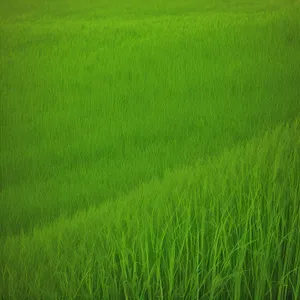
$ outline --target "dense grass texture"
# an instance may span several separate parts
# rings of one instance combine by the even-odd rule
[[[291,0],[213,0],[94,1],[70,1],[13,0],[0,3],[0,57],[1,61],[0,94],[1,115],[0,156],[1,177],[0,192],[0,299],[271,299],[300,299],[300,282],[298,278],[300,263],[299,227],[300,93],[300,2]]]
[[[143,185],[122,198],[79,213],[71,219],[61,218],[43,229],[37,229],[32,233],[7,238],[1,248],[0,262],[3,267],[0,279],[3,299],[201,299],[300,299],[299,267],[300,263],[300,201],[300,117],[290,125],[279,126],[272,132],[268,132],[261,138],[254,139],[245,145],[224,152],[220,156],[209,158],[206,163],[198,162],[195,166],[167,173],[162,181],[156,180]]]

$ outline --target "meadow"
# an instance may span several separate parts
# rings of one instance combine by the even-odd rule
[[[0,129],[0,300],[113,299],[149,300],[154,299],[254,299],[300,299],[300,2],[296,0],[169,0],[137,1],[106,0],[72,1],[11,0],[0,4]]]

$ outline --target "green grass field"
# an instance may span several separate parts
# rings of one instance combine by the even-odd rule
[[[130,0],[85,0],[13,0],[0,2],[0,101],[1,108],[0,165],[1,169],[0,198],[0,300],[117,299],[147,300],[158,299],[224,300],[229,299],[274,300],[300,300],[300,2],[296,0]]]

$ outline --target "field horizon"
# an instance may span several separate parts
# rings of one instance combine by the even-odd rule
[[[68,1],[13,0],[0,5],[0,103],[1,107],[0,166],[0,299],[58,299],[258,299],[298,299],[300,295],[300,231],[300,5],[299,1],[267,0],[163,1]]]

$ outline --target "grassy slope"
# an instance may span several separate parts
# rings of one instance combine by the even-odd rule
[[[117,210],[121,196],[152,180],[160,180],[165,173],[194,163],[199,159],[204,162],[212,155],[220,154],[226,148],[245,143],[254,136],[283,121],[292,121],[300,112],[298,73],[300,68],[299,7],[292,1],[257,1],[250,4],[244,1],[211,2],[207,3],[174,1],[151,4],[136,2],[129,5],[91,1],[90,8],[78,1],[71,4],[66,1],[54,2],[48,5],[33,1],[18,3],[14,0],[15,6],[1,3],[1,69],[4,75],[1,79],[1,145],[0,160],[2,175],[0,220],[2,241],[6,243],[3,259],[15,247],[17,257],[21,231],[27,233],[38,226],[42,227],[58,218],[69,218],[80,211],[101,204],[105,200]],[[11,287],[18,273],[25,277],[28,260],[24,259],[25,266],[19,269],[9,264]],[[69,290],[59,287],[58,294],[70,293],[81,277],[74,274]],[[147,207],[145,196],[132,203],[133,207],[143,205],[145,214]],[[29,240],[24,249],[28,255],[36,243]],[[297,195],[298,188],[287,182],[288,191]],[[221,181],[218,188],[235,183],[234,176],[226,183]],[[42,243],[47,243],[55,255],[56,251],[47,236]],[[162,206],[160,212],[162,219],[170,212]],[[165,189],[160,199],[172,198]],[[27,286],[26,279],[19,285],[21,292]],[[37,274],[43,284],[43,267]],[[66,263],[75,272],[71,257]],[[278,238],[293,229],[292,224]],[[124,218],[129,217],[131,210],[126,210]],[[32,293],[38,296],[39,290],[34,288]],[[62,221],[67,227],[74,228],[66,221]],[[16,236],[11,245],[10,238],[12,234]],[[183,184],[189,180],[177,178]],[[256,184],[263,185],[258,177]],[[41,252],[36,257],[45,258]],[[85,272],[79,266],[77,272]],[[112,243],[112,252],[117,250]],[[213,267],[212,261],[206,267]],[[230,248],[237,240],[233,239]],[[83,256],[82,263],[87,262]],[[123,224],[116,222],[117,227]]]
[[[251,299],[279,299],[298,299],[300,295],[300,284],[298,276],[300,261],[300,201],[299,173],[300,169],[300,117],[292,124],[281,126],[259,138],[254,139],[245,145],[226,151],[221,155],[208,159],[206,163],[198,162],[194,167],[188,167],[166,174],[162,181],[154,180],[115,202],[107,202],[97,208],[92,206],[87,212],[80,212],[71,219],[62,218],[48,226],[31,234],[8,238],[1,248],[0,264],[4,267],[0,281],[4,299],[39,299],[126,299],[156,299],[220,299]]]
[[[31,22],[2,19],[2,67],[5,75],[1,80],[2,93],[1,144],[0,162],[2,171],[1,194],[1,235],[15,234],[23,230],[27,231],[37,225],[53,220],[62,214],[69,216],[77,211],[127,192],[141,183],[156,177],[161,178],[166,169],[172,169],[192,163],[196,160],[220,152],[225,147],[231,147],[276,124],[280,121],[293,119],[299,111],[299,87],[297,83],[300,55],[297,14],[278,9],[270,12],[246,13],[216,12],[177,16],[161,16],[129,20],[116,19],[98,20],[88,14],[81,17],[36,19],[28,17]]]

